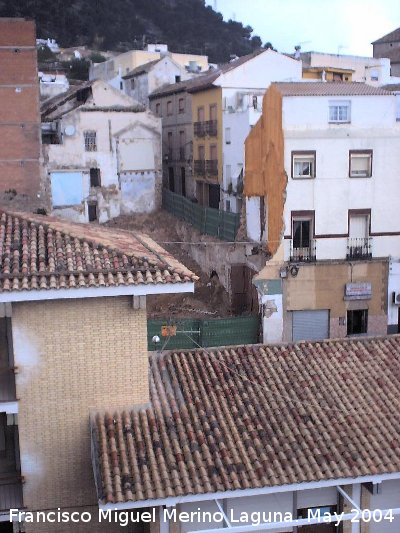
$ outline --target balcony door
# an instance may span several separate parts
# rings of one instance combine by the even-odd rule
[[[349,219],[349,237],[352,239],[366,239],[369,234],[369,215],[351,215]]]
[[[292,242],[291,259],[297,261],[310,261],[313,255],[312,244],[313,240],[314,222],[313,217],[309,216],[305,217],[293,217],[292,222]]]
[[[371,257],[370,241],[369,234],[370,218],[370,214],[349,214],[349,228],[348,251],[348,258],[353,259],[361,259]]]

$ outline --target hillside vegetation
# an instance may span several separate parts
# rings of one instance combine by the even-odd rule
[[[223,62],[229,60],[231,54],[242,55],[249,53],[262,45],[261,38],[252,35],[252,28],[235,21],[224,21],[222,15],[216,12],[201,0],[68,0],[0,0],[0,17],[27,17],[36,19],[38,38],[55,38],[62,47],[86,45],[94,49],[124,51],[134,48],[141,48],[150,42],[160,42],[168,44],[170,51],[180,52],[206,54],[211,62]]]

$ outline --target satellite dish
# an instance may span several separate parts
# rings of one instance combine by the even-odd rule
[[[65,127],[64,132],[66,136],[73,136],[75,133],[75,127],[73,125],[69,125]]]

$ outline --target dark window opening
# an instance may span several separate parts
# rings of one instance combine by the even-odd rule
[[[49,133],[47,132],[42,132],[42,144],[48,145],[53,144],[62,144],[60,135],[58,133],[54,132]]]
[[[13,528],[13,523],[11,522],[1,522],[0,525],[0,533],[13,533],[14,529]]]
[[[97,204],[91,203],[92,204],[88,204],[88,214],[89,222],[97,221]]]
[[[171,192],[175,192],[175,184],[174,175],[174,171],[173,167],[169,167],[168,169],[169,187],[169,188]]]
[[[307,248],[310,246],[311,220],[293,220],[293,248]]]
[[[175,78],[175,82],[178,83],[181,81],[181,77],[180,75],[176,75]]]
[[[90,171],[90,187],[100,187],[101,185],[100,169],[96,168],[91,168]]]
[[[91,90],[90,88],[86,88],[78,91],[77,90],[76,97],[77,102],[82,102],[82,103],[86,102],[91,92]]]
[[[362,309],[360,310],[351,310],[347,311],[347,335],[363,334],[367,333],[368,325],[368,309]]]
[[[218,185],[210,184],[209,187],[209,207],[217,209],[219,209],[220,195],[220,186]]]
[[[186,196],[186,185],[185,168],[183,167],[181,167],[181,192],[182,196]]]

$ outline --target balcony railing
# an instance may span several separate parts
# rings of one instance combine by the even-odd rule
[[[194,160],[194,174],[198,176],[205,176],[205,160]]]
[[[22,480],[20,476],[16,473],[15,475],[0,475],[0,515],[7,514],[11,508],[16,509],[23,507]]]
[[[206,123],[204,122],[194,122],[194,135],[197,137],[205,137],[206,133]]]
[[[347,251],[346,258],[353,260],[372,259],[372,237],[366,237],[364,238],[348,238],[347,245]]]
[[[205,123],[205,130],[207,135],[209,136],[216,137],[217,135],[218,125],[217,120],[210,120],[206,122]]]
[[[207,160],[206,163],[206,174],[210,176],[218,176],[218,160]]]
[[[296,246],[293,240],[290,241],[290,262],[316,262],[316,241],[313,239],[311,239],[308,246],[299,247],[296,242]]]

